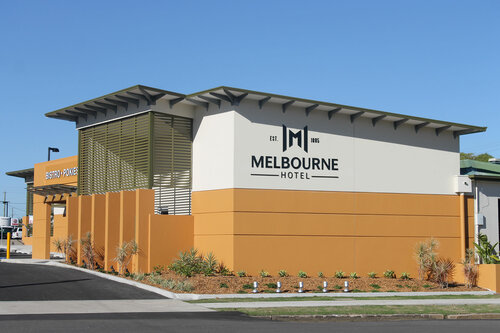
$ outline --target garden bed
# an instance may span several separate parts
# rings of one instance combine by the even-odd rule
[[[294,276],[280,277],[271,277],[251,276],[247,277],[231,276],[205,276],[201,274],[186,278],[170,271],[164,271],[160,274],[154,274],[156,279],[160,278],[165,281],[174,281],[190,287],[183,290],[180,288],[170,288],[151,282],[150,276],[145,276],[139,279],[141,282],[166,289],[178,293],[215,294],[239,294],[252,293],[253,286],[253,282],[257,281],[259,285],[259,293],[276,293],[276,282],[280,281],[282,285],[281,289],[283,293],[298,293],[299,282],[303,281],[305,293],[322,293],[323,281],[328,281],[328,293],[343,293],[344,285],[345,280],[349,282],[349,290],[352,292],[402,292],[467,291],[485,291],[480,287],[468,288],[460,284],[450,284],[448,288],[442,288],[436,283],[429,281],[421,281],[417,279],[409,279],[387,278],[383,277],[377,278],[361,277],[356,279],[350,278],[342,278],[326,277],[322,278],[316,277],[299,278]],[[130,277],[138,280],[136,275]]]

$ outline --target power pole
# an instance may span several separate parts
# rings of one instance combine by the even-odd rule
[[[8,215],[8,203],[10,202],[6,201],[6,192],[4,192],[4,200],[2,201],[4,210],[3,215],[3,216],[7,217]]]

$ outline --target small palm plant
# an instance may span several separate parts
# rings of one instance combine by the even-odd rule
[[[465,259],[462,261],[465,279],[465,283],[467,288],[471,288],[475,286],[476,286],[479,274],[478,268],[478,264],[475,261],[474,250],[469,248],[466,251]]]
[[[61,239],[57,239],[53,240],[54,248],[55,246],[56,251],[64,254],[65,258],[65,262],[68,262],[72,255],[74,251],[73,246],[74,242],[71,235],[66,239],[62,240]]]
[[[82,248],[82,255],[86,260],[87,267],[93,270],[95,266],[97,254],[95,249],[95,245],[93,240],[92,237],[91,232],[87,232],[84,238],[80,239],[80,243]]]
[[[118,265],[119,270],[119,274],[123,275],[127,266],[131,262],[132,256],[138,254],[139,250],[138,246],[134,239],[129,242],[123,242],[122,245],[117,247],[117,256],[113,259]]]

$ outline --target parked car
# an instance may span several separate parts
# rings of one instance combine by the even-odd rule
[[[0,233],[0,238],[2,239],[6,239],[7,237],[7,233],[11,232],[11,237],[12,239],[12,234],[13,228],[9,226],[4,226],[6,227],[2,227]]]
[[[13,239],[22,239],[22,227],[14,227],[12,232],[11,237]]]

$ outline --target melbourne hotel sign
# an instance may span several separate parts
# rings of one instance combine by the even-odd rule
[[[316,137],[310,137],[307,125],[301,130],[293,130],[282,124],[281,146],[281,150],[280,154],[270,155],[251,155],[251,176],[262,177],[276,177],[288,179],[304,179],[306,180],[314,178],[338,178],[339,164],[338,158],[329,156],[314,156],[309,153],[310,146],[321,145],[320,138]],[[270,144],[279,144],[280,142],[278,135],[270,135],[269,140]]]

